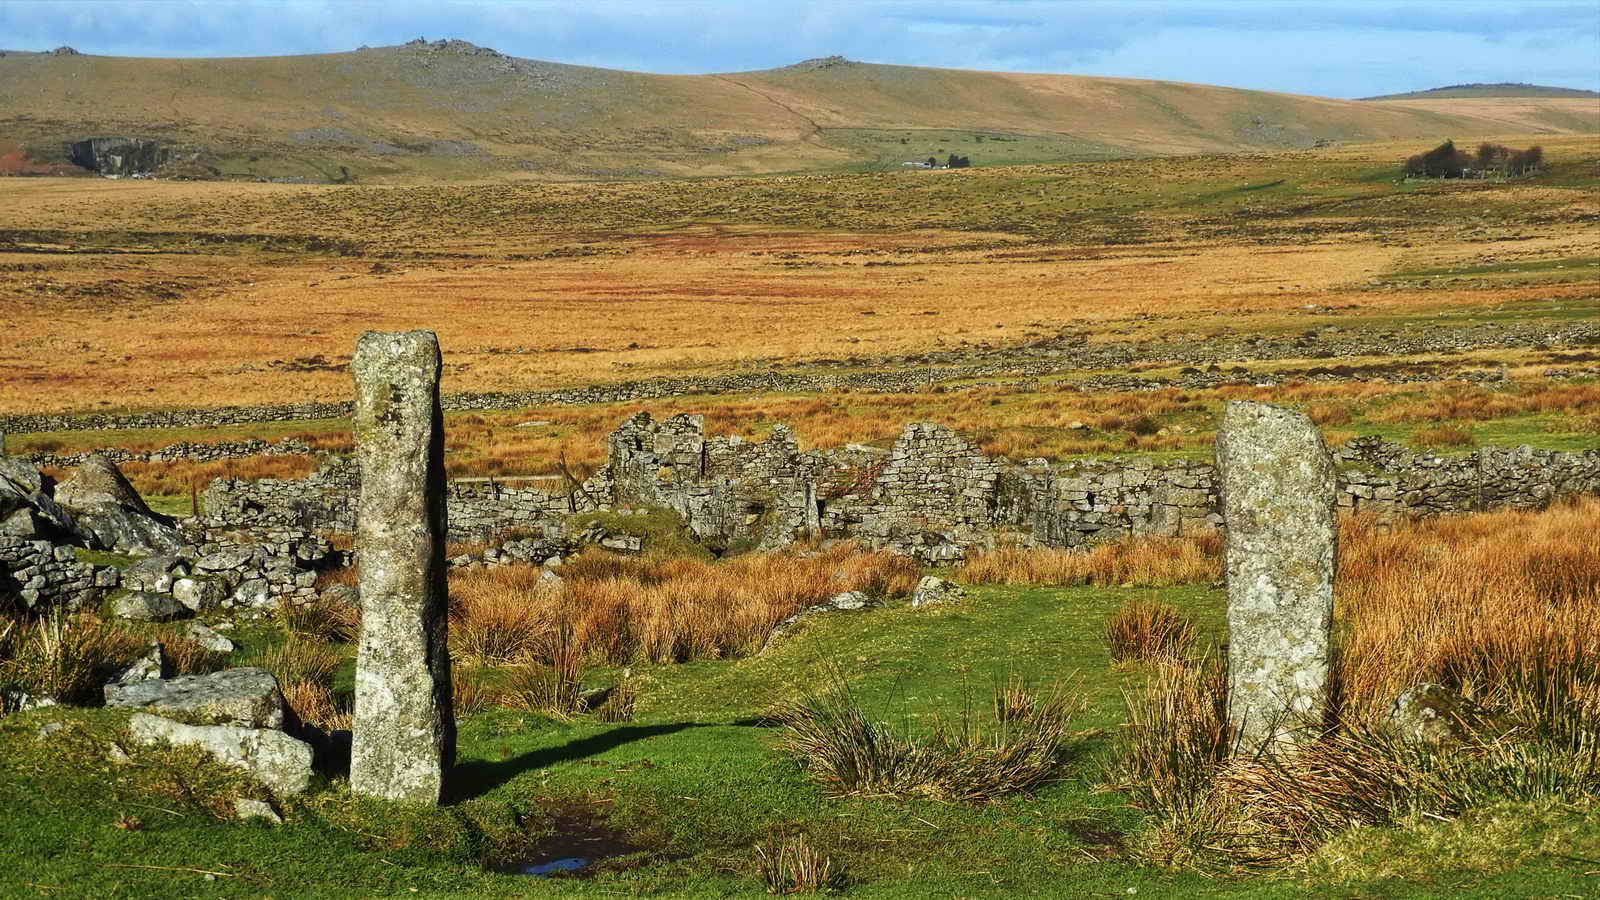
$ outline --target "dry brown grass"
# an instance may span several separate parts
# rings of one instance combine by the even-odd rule
[[[1393,162],[1389,149],[1351,150],[1319,157],[1300,155],[974,170],[947,178],[846,177],[623,185],[481,186],[362,190],[277,186],[149,184],[109,186],[91,180],[17,179],[0,200],[0,226],[81,230],[93,220],[170,228],[176,216],[199,235],[322,230],[411,256],[374,273],[371,259],[226,252],[145,255],[131,261],[52,255],[41,273],[39,254],[0,255],[29,269],[0,273],[9,343],[0,346],[0,412],[345,399],[350,385],[343,367],[360,330],[429,327],[440,332],[451,390],[500,390],[765,366],[768,362],[990,348],[1050,335],[1067,323],[1124,337],[1215,332],[1205,318],[1222,313],[1238,329],[1292,329],[1308,301],[1379,317],[1439,309],[1490,309],[1509,300],[1586,298],[1593,283],[1369,291],[1368,280],[1414,263],[1467,262],[1494,254],[1593,255],[1600,237],[1581,221],[1593,203],[1580,192],[1516,185],[1496,186],[1496,216],[1516,223],[1516,241],[1485,241],[1438,223],[1438,208],[1467,201],[1448,191],[1428,191],[1415,219],[1385,214],[1383,236],[1336,233],[1262,248],[1253,235],[1213,231],[1218,208],[1183,201],[1271,175],[1274,166],[1292,180],[1366,198],[1390,189],[1352,178]],[[1063,235],[1062,214],[1086,225],[1130,220],[1142,243]],[[1545,142],[1547,151],[1575,166],[1589,151],[1581,138]],[[1017,186],[1036,192],[1035,181],[1048,187],[1039,203],[1019,204]],[[578,246],[597,255],[521,258]]]
[[[1158,587],[1221,580],[1221,536],[1214,533],[1182,538],[1130,537],[1096,545],[1086,551],[1049,548],[1003,548],[974,556],[962,568],[962,580],[974,584],[1043,585],[1080,585]]]
[[[1424,680],[1444,683],[1493,708],[1530,681],[1561,673],[1570,703],[1600,701],[1600,544],[1594,540],[1594,524],[1600,520],[1600,500],[1589,498],[1543,511],[1505,511],[1430,519],[1387,530],[1369,516],[1348,520],[1343,533],[1336,619],[1342,631],[1340,668],[1346,714],[1358,720],[1378,714],[1397,692]]]
[[[1135,662],[1183,661],[1194,644],[1196,632],[1194,622],[1170,605],[1149,600],[1129,600],[1107,620],[1105,635],[1112,663]]]
[[[785,554],[755,554],[717,563],[689,559],[631,558],[590,550],[570,560],[560,571],[565,583],[559,590],[541,585],[539,568],[514,566],[454,574],[451,581],[453,650],[470,658],[551,664],[561,657],[550,649],[571,643],[586,660],[622,663],[640,658],[663,663],[746,655],[760,648],[776,625],[799,611],[851,589],[879,597],[908,594],[921,573],[913,561],[885,552],[866,552],[844,543],[808,558]],[[571,637],[550,643],[562,623],[571,623]]]
[[[1600,788],[1600,757],[1593,738],[1600,719],[1600,550],[1591,533],[1600,516],[1600,499],[1586,498],[1542,511],[1506,511],[1401,523],[1391,529],[1367,513],[1344,520],[1335,621],[1339,629],[1328,730],[1298,752],[1277,757],[1233,758],[1226,716],[1226,683],[1220,667],[1193,662],[1164,665],[1127,693],[1130,726],[1111,778],[1161,819],[1139,842],[1138,852],[1170,864],[1275,865],[1313,851],[1331,836],[1354,826],[1385,826],[1417,816],[1439,819],[1505,800],[1590,804]],[[1442,747],[1397,735],[1384,721],[1395,695],[1425,681],[1462,694],[1474,712],[1459,721],[1456,738]]]

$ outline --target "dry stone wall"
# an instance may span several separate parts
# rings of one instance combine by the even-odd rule
[[[801,451],[792,431],[780,425],[763,441],[705,434],[701,416],[680,415],[659,422],[642,413],[627,420],[609,437],[607,466],[577,491],[484,480],[452,481],[447,494],[452,538],[482,538],[513,527],[554,538],[570,513],[623,507],[660,506],[680,513],[694,537],[718,547],[774,548],[807,534],[851,538],[935,562],[961,559],[971,550],[1009,540],[1032,545],[1074,548],[1126,535],[1176,536],[1210,531],[1222,525],[1216,467],[1210,462],[1117,458],[1019,463],[987,456],[948,427],[931,423],[909,424],[890,450],[858,446],[826,451]],[[1600,493],[1600,450],[1565,452],[1489,447],[1457,458],[1422,454],[1366,437],[1337,448],[1339,506],[1398,516],[1542,505],[1559,496]],[[357,475],[349,461],[332,460],[307,480],[214,481],[204,494],[208,523],[351,531]]]

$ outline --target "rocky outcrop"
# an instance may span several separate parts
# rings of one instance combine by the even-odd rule
[[[154,139],[119,137],[98,137],[71,142],[67,148],[69,157],[74,164],[105,176],[126,177],[153,173],[172,158],[172,150]]]
[[[54,500],[73,514],[79,532],[94,546],[113,551],[138,554],[174,552],[186,543],[171,519],[152,512],[115,465],[101,455],[87,458],[71,477],[55,487]]]

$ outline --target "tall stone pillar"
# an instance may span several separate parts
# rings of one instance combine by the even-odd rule
[[[353,430],[361,481],[355,546],[359,561],[362,620],[356,675],[350,788],[357,794],[418,803],[440,803],[455,750],[455,729],[447,638],[447,594],[444,549],[446,522],[442,417],[439,402],[441,359],[436,335],[430,331],[366,332],[359,338],[352,365],[356,390]]]
[[[1337,553],[1336,478],[1333,460],[1313,423],[1303,413],[1259,403],[1229,402],[1215,441],[1226,530],[1225,554],[1229,642],[1229,715],[1243,753],[1270,752],[1312,736],[1321,721],[1329,672],[1334,583]]]

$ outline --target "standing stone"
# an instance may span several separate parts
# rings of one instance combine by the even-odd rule
[[[1236,401],[1228,403],[1215,443],[1226,529],[1226,572],[1229,636],[1229,715],[1243,753],[1270,752],[1278,745],[1293,745],[1310,736],[1320,723],[1329,669],[1334,582],[1337,550],[1336,479],[1333,461],[1315,426],[1305,414],[1264,404]]]
[[[446,773],[455,758],[455,730],[447,639],[447,596],[444,545],[446,527],[442,416],[439,401],[441,361],[436,335],[429,331],[399,333],[365,332],[358,341],[352,365],[356,390],[353,430],[361,480],[356,542],[359,560],[362,624],[357,663],[350,784],[354,793],[395,800],[437,804],[442,798]]]

